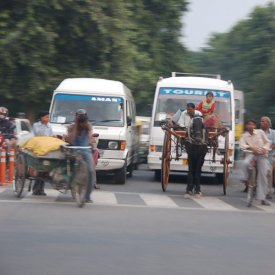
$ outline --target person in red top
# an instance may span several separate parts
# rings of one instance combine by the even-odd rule
[[[214,97],[213,93],[209,91],[206,95],[206,100],[200,102],[197,107],[197,110],[201,112],[203,115],[204,116],[213,114],[213,113],[215,109],[215,104]]]

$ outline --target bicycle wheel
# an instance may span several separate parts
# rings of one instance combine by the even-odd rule
[[[26,163],[24,155],[19,153],[16,158],[15,174],[14,187],[14,192],[16,196],[16,197],[20,198],[22,194],[25,185],[26,169]]]
[[[72,188],[71,193],[76,202],[76,203],[78,207],[83,207],[85,203],[86,199],[87,188],[89,179],[89,173],[87,163],[84,161],[82,157],[78,157],[76,161],[75,169],[74,172]]]
[[[161,180],[162,188],[163,192],[165,192],[167,188],[169,181],[170,165],[171,157],[171,134],[167,131],[166,130],[164,138],[162,155],[161,174]]]

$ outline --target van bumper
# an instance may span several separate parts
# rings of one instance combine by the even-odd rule
[[[223,173],[223,169],[224,167],[222,163],[221,162],[221,157],[217,157],[216,162],[212,162],[211,159],[211,155],[207,154],[207,155],[205,159],[204,164],[202,168],[202,173]],[[188,163],[186,162],[187,156],[185,159],[181,158],[177,161],[173,160],[171,160],[170,165],[170,171],[178,171],[187,172],[188,170]],[[161,164],[160,155],[148,155],[148,166],[150,170],[160,170],[161,168]],[[234,163],[230,163],[232,164],[229,164],[229,169],[232,169]]]
[[[115,170],[119,169],[123,167],[125,163],[125,160],[123,159],[109,159],[99,158],[98,161],[96,168],[96,170],[101,171]]]

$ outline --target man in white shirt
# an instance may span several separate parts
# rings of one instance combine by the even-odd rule
[[[35,136],[53,136],[53,134],[51,126],[49,122],[49,112],[47,111],[43,111],[39,113],[39,121],[33,124],[33,131]],[[36,178],[33,188],[33,195],[37,195],[46,196],[46,194],[44,190],[44,185],[45,185],[44,181],[37,179]]]
[[[49,122],[50,118],[49,117],[49,112],[47,111],[41,111],[39,115],[39,121],[33,124],[33,131],[35,136],[53,136],[53,134],[51,126]]]
[[[256,129],[256,123],[252,118],[245,123],[246,131],[241,137],[240,142],[240,147],[248,152],[243,162],[244,172],[245,173],[244,177],[247,182],[250,168],[251,170],[254,164],[257,168],[256,191],[256,199],[260,200],[262,205],[270,205],[266,200],[267,190],[268,186],[268,182],[267,178],[269,166],[268,159],[268,153],[270,149],[270,142],[267,137],[263,130],[259,129]],[[251,205],[251,201],[249,201],[248,204],[249,208]],[[249,188],[253,188],[253,186],[249,186]]]
[[[182,127],[189,127],[191,122],[191,119],[195,116],[202,116],[202,114],[200,111],[196,110],[195,111],[195,107],[194,103],[187,103],[186,110],[184,111],[183,112],[180,108],[172,118],[172,121]]]

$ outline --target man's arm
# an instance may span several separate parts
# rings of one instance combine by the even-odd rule
[[[249,149],[249,145],[247,143],[245,139],[245,135],[243,134],[240,139],[239,142],[239,146],[240,144],[241,149],[245,149],[248,150]]]

